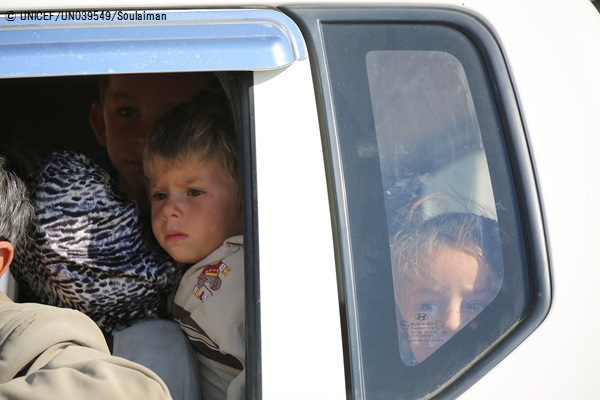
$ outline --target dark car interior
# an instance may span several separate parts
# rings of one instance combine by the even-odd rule
[[[91,156],[100,150],[88,121],[88,113],[91,103],[96,99],[98,91],[98,78],[94,76],[74,76],[71,77],[0,79],[0,90],[2,94],[0,109],[0,118],[2,122],[2,139],[0,145],[0,152],[6,159],[7,167],[16,173],[24,179],[35,165],[54,151],[63,150],[71,150]]]

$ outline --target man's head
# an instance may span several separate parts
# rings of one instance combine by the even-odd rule
[[[118,173],[118,182],[121,189],[129,199],[146,202],[145,181],[142,165],[142,153],[147,138],[156,121],[168,110],[188,99],[198,92],[208,91],[219,84],[213,73],[156,73],[154,74],[130,74],[106,76],[101,79],[100,88],[100,100],[92,105],[90,113],[90,122],[100,145],[106,148],[110,159]]]
[[[5,272],[13,259],[14,251],[14,246],[19,246],[33,217],[33,206],[27,195],[27,191],[23,182],[14,174],[8,171],[4,167],[4,159],[0,157],[0,276]]]

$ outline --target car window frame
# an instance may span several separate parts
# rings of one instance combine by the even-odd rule
[[[316,7],[290,6],[283,9],[300,27],[306,38],[310,57],[313,61],[313,74],[323,134],[324,150],[329,168],[327,172],[331,190],[332,213],[335,217],[336,256],[340,281],[339,287],[345,330],[346,379],[354,398],[367,398],[361,367],[361,348],[357,318],[356,278],[352,268],[351,243],[348,221],[349,213],[344,189],[343,167],[340,163],[340,147],[330,73],[327,63],[323,34],[323,24],[362,23],[427,23],[451,26],[468,36],[480,51],[489,76],[493,77],[493,87],[501,122],[506,131],[505,144],[509,159],[524,232],[524,241],[530,261],[531,289],[536,294],[524,319],[502,338],[492,349],[438,390],[429,394],[456,397],[477,381],[522,342],[542,323],[550,308],[551,302],[550,267],[545,237],[541,203],[538,195],[534,169],[525,130],[513,84],[510,78],[508,64],[502,52],[499,42],[484,22],[474,14],[450,7],[401,6],[397,7],[374,6],[354,7]]]

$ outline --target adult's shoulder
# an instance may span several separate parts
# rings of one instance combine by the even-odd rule
[[[2,343],[0,354],[0,382],[15,376],[22,368],[39,355],[56,344],[70,342],[108,354],[109,352],[104,336],[96,324],[88,317],[79,311],[33,303],[14,303],[4,294],[0,292],[0,339]]]

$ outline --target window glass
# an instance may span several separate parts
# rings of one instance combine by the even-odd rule
[[[438,51],[395,51],[368,51],[366,62],[373,111],[391,247],[391,262],[401,357],[407,365],[415,365],[424,360],[473,319],[495,298],[502,283],[503,269],[499,231],[497,225],[493,194],[478,122],[467,78],[459,60],[449,53]],[[405,210],[401,202],[408,202]]]
[[[518,203],[506,139],[508,134],[486,58],[468,35],[448,25],[401,23],[326,23],[322,25],[327,69],[330,76],[335,133],[331,138],[331,147],[339,155],[336,194],[339,207],[343,273],[349,332],[349,349],[354,390],[371,398],[420,398],[443,392],[489,352],[524,318],[531,304],[531,286]]]

